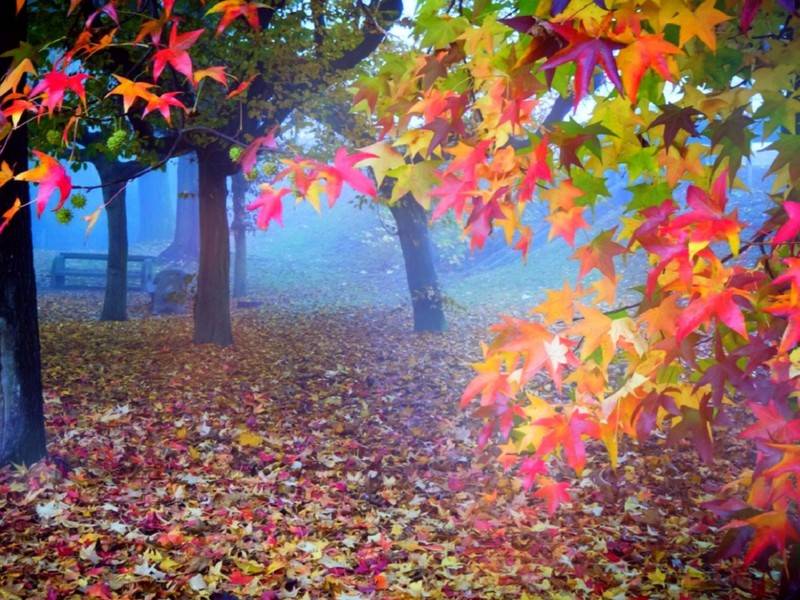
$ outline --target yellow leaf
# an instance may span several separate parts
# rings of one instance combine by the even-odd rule
[[[266,569],[265,573],[268,575],[273,573],[283,568],[286,565],[280,561],[272,561]]]
[[[254,575],[263,573],[265,569],[264,565],[255,561],[249,560],[245,560],[237,559],[233,562],[235,562],[239,570],[248,575]],[[281,564],[275,569],[280,568]],[[274,563],[273,563],[269,566],[272,567]]]
[[[663,585],[666,581],[666,574],[660,571],[657,567],[656,570],[648,574],[648,579],[652,582],[657,585]]]
[[[680,29],[680,37],[679,44],[682,48],[690,40],[696,36],[709,47],[712,51],[716,49],[716,35],[714,30],[715,26],[730,19],[731,17],[716,9],[714,0],[706,0],[694,11],[680,0],[665,0],[661,6],[661,14],[667,17],[664,22],[678,25]]]
[[[85,234],[88,239],[88,235],[96,224],[99,217],[104,206],[101,206],[91,214],[82,218],[87,222],[87,226]]]
[[[457,568],[462,566],[459,560],[454,556],[445,556],[441,562],[441,566],[446,567]]]
[[[14,175],[12,170],[6,161],[3,161],[0,165],[0,188],[7,182],[13,179]]]
[[[159,564],[159,568],[163,571],[169,572],[173,572],[179,564],[170,557],[165,557]]]
[[[253,432],[249,431],[245,431],[239,435],[238,440],[239,444],[243,446],[258,447],[263,443],[261,436]]]
[[[405,164],[404,158],[395,148],[385,141],[381,141],[361,149],[362,152],[374,155],[374,157],[366,159],[361,162],[361,166],[370,167],[374,174],[379,187],[389,171]]]
[[[0,98],[10,91],[15,91],[21,79],[26,73],[35,74],[35,69],[30,59],[25,58],[12,70],[10,71],[0,83]]]

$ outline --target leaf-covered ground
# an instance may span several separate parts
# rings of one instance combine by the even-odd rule
[[[549,518],[545,504],[523,493],[515,479],[504,476],[489,453],[476,454],[474,441],[480,424],[456,410],[459,396],[470,375],[468,361],[476,359],[486,315],[465,312],[445,335],[411,335],[406,309],[360,309],[289,311],[276,303],[235,312],[236,347],[222,349],[190,345],[190,317],[151,318],[120,323],[94,322],[100,295],[96,294],[43,294],[40,303],[50,459],[30,470],[0,469],[0,598],[301,598],[360,599],[465,598],[761,598],[775,593],[774,573],[766,575],[735,563],[711,563],[705,558],[723,532],[698,505],[747,459],[747,449],[728,444],[712,469],[699,464],[690,449],[629,448],[616,475],[610,473],[597,453],[574,492],[575,502]],[[144,301],[132,297],[133,315],[144,312]]]

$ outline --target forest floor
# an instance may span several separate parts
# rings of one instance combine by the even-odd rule
[[[702,465],[688,444],[665,450],[659,438],[644,446],[622,443],[618,473],[611,473],[603,449],[591,446],[587,468],[571,489],[573,500],[549,518],[545,503],[524,492],[517,478],[503,472],[492,450],[477,452],[476,439],[482,424],[457,406],[498,308],[523,311],[543,287],[542,274],[564,264],[552,256],[527,273],[498,266],[493,280],[480,271],[456,277],[446,334],[411,334],[411,316],[396,256],[372,252],[370,264],[351,263],[341,274],[334,259],[308,267],[289,254],[279,260],[257,253],[251,258],[253,308],[233,310],[235,346],[224,348],[191,345],[191,316],[150,317],[148,295],[130,294],[130,322],[98,323],[103,293],[42,291],[39,301],[49,458],[31,469],[0,469],[0,598],[49,598],[384,599],[698,599],[775,597],[779,572],[744,568],[740,561],[712,561],[710,557],[725,530],[700,504],[749,465],[752,451],[733,435],[719,438],[715,465]],[[38,252],[39,270],[43,274],[53,255]]]
[[[522,491],[517,480],[502,473],[491,451],[477,453],[474,440],[481,424],[456,408],[489,315],[458,320],[445,335],[410,334],[406,309],[291,310],[273,303],[234,312],[236,345],[229,348],[192,346],[190,317],[144,318],[117,324],[94,321],[100,293],[42,294],[40,308],[50,459],[31,469],[0,470],[0,598],[328,598],[332,599],[491,598],[765,598],[774,595],[777,575],[743,568],[740,562],[709,562],[708,557],[724,531],[699,505],[742,467],[748,451],[723,437],[715,466],[702,465],[688,446],[665,451],[659,444],[625,448],[614,486],[602,451],[592,452],[584,476],[574,484],[573,501],[549,518],[544,504]]]

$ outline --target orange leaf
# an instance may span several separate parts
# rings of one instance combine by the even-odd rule
[[[374,576],[374,585],[377,590],[386,590],[388,587],[388,580],[385,574],[380,573]]]
[[[652,35],[644,35],[635,39],[632,43],[621,50],[617,57],[617,65],[621,72],[622,83],[627,96],[635,104],[639,86],[646,70],[652,67],[664,80],[673,81],[676,65],[670,55],[683,54],[680,49],[663,39],[661,33]]]
[[[616,275],[613,257],[617,255],[624,254],[625,248],[612,239],[617,227],[599,233],[589,244],[580,247],[575,251],[571,258],[576,258],[580,260],[580,268],[578,277],[581,278],[594,269],[599,270],[606,278],[614,280]]]
[[[258,8],[267,8],[266,4],[244,0],[224,0],[217,3],[206,12],[206,15],[216,13],[222,12],[223,15],[216,29],[217,36],[237,18],[241,16],[245,18],[251,27],[256,31],[260,31],[260,24],[258,16]]]
[[[575,245],[574,239],[577,229],[588,229],[589,227],[583,216],[586,207],[580,206],[575,206],[565,210],[559,210],[548,215],[545,219],[551,223],[551,227],[548,240],[552,240],[555,236],[561,236],[573,249]]]
[[[12,217],[20,210],[21,206],[21,202],[19,198],[17,198],[11,208],[5,211],[3,215],[3,221],[0,225],[0,235],[9,223]]]
[[[5,160],[0,165],[0,188],[6,183],[14,178],[13,171]]]
[[[584,296],[585,292],[580,285],[574,291],[568,281],[561,290],[546,290],[547,299],[533,308],[530,312],[537,312],[543,315],[546,324],[551,325],[562,320],[568,325],[572,325],[574,317],[576,300]]]
[[[235,89],[227,94],[226,99],[230,99],[236,96],[241,94],[248,89],[257,75],[258,74],[254,74],[246,80],[240,83]]]
[[[113,95],[123,95],[123,109],[126,113],[137,98],[141,98],[148,103],[157,97],[148,89],[154,87],[154,84],[143,82],[135,82],[124,77],[113,74],[113,77],[121,82],[107,94],[106,97]]]

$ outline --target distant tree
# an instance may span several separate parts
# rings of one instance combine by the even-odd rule
[[[178,158],[177,163],[177,191],[175,229],[173,239],[169,246],[161,252],[160,258],[166,260],[187,261],[196,262],[199,254],[199,220],[198,197],[198,183],[199,179],[196,156],[191,152]]]
[[[396,224],[397,234],[403,255],[407,283],[412,305],[414,331],[442,332],[448,327],[444,310],[444,299],[437,275],[430,228],[430,215],[414,198],[409,192],[396,201],[380,200],[387,203]]]
[[[250,222],[249,215],[246,209],[246,194],[250,185],[243,173],[238,173],[231,177],[231,190],[232,218],[231,229],[234,239],[234,260],[232,297],[237,298],[244,297],[247,293],[247,241],[246,237]]]

